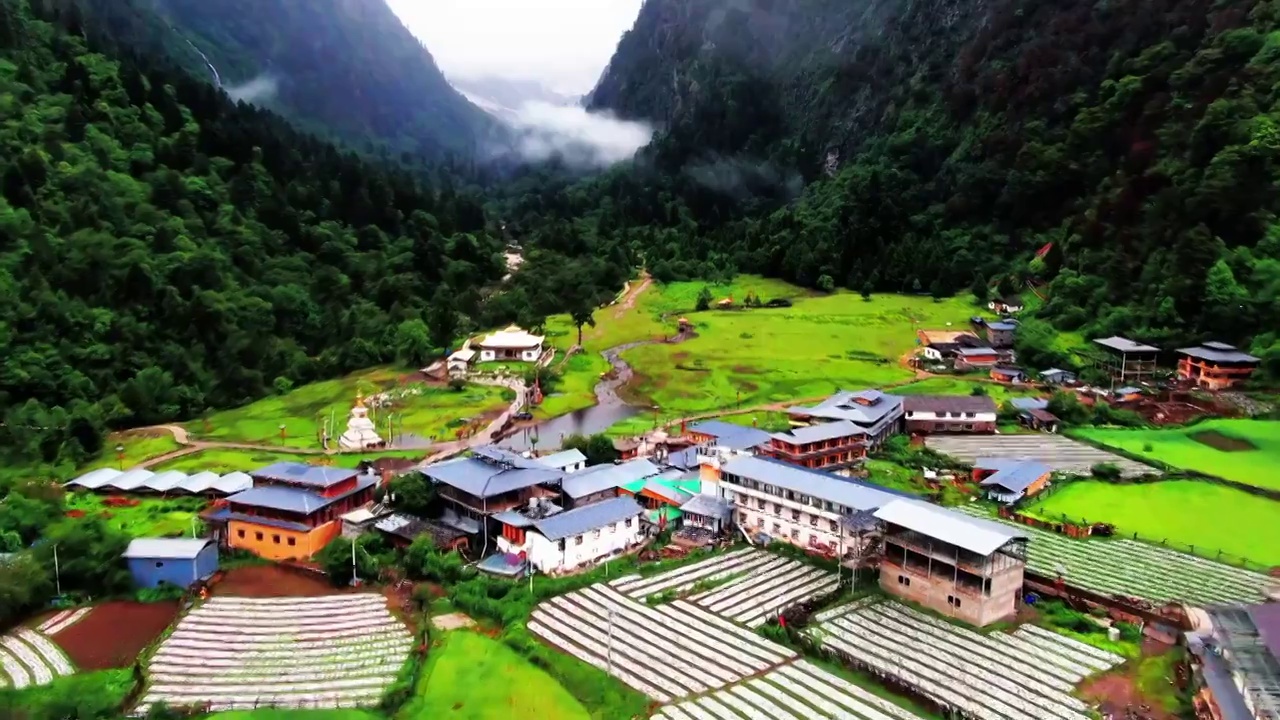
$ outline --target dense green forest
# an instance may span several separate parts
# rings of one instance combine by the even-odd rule
[[[381,145],[410,165],[450,158],[467,161],[481,143],[499,140],[501,128],[491,117],[471,104],[448,83],[426,48],[407,30],[383,0],[41,0],[59,8],[64,16],[73,12],[86,19],[100,42],[172,59],[199,78],[224,87],[232,96],[280,113],[300,127],[363,148]]]
[[[538,225],[549,213],[575,218],[604,237],[627,238],[658,278],[712,276],[730,267],[776,275],[811,287],[946,292],[1036,288],[1048,299],[1044,314],[1059,327],[1097,335],[1125,333],[1163,344],[1212,336],[1247,344],[1280,366],[1280,233],[1276,159],[1280,148],[1280,3],[1275,0],[1123,0],[1098,5],[1001,0],[989,3],[810,0],[804,2],[648,0],[590,100],[595,107],[661,122],[667,130],[635,162],[584,185],[526,178],[506,212],[516,227]]]

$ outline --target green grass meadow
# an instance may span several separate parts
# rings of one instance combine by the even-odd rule
[[[1079,437],[1120,449],[1139,457],[1147,457],[1174,467],[1198,472],[1258,487],[1280,490],[1280,421],[1225,419],[1215,419],[1184,427],[1155,429],[1086,428],[1072,432]],[[1227,438],[1245,441],[1257,449],[1223,451],[1196,439],[1201,433],[1216,433]],[[1280,526],[1280,515],[1273,521]]]
[[[1073,520],[1114,524],[1120,536],[1138,533],[1143,539],[1196,546],[1197,553],[1212,557],[1212,551],[1220,551],[1266,565],[1280,565],[1280,503],[1236,489],[1209,482],[1182,480],[1140,484],[1117,484],[1081,480],[1055,491],[1024,510],[1027,514],[1051,521]]]
[[[236,409],[219,412],[185,425],[193,439],[245,443],[281,443],[280,425],[285,424],[284,448],[320,448],[318,434],[323,421],[330,417],[335,419],[336,430],[334,439],[343,432],[357,394],[368,395],[400,386],[401,373],[389,368],[377,368],[334,380],[312,383],[281,395],[269,397]],[[509,389],[468,384],[461,392],[446,387],[411,384],[401,386],[418,394],[406,394],[388,411],[403,419],[404,432],[438,440],[453,440],[458,428],[489,413],[501,410],[514,396]],[[387,410],[373,416],[380,430],[385,427],[383,420]]]
[[[129,468],[148,460],[179,450],[182,446],[174,440],[171,433],[165,430],[133,431],[111,434],[105,439],[103,453],[99,458],[77,469],[78,474],[105,467]],[[117,453],[116,447],[122,447],[123,451]]]
[[[185,455],[160,464],[155,470],[176,470],[192,474],[205,471],[225,474],[236,471],[247,472],[278,462],[294,462],[354,469],[361,461],[385,457],[420,459],[428,454],[425,450],[392,451],[366,454],[343,454],[325,455],[224,448],[212,448]]]
[[[166,537],[191,536],[194,521],[199,533],[198,513],[208,504],[203,498],[132,498],[140,501],[138,505],[129,507],[110,507],[103,503],[106,496],[87,492],[74,492],[66,495],[66,510],[70,512],[83,512],[86,517],[102,517],[107,524],[122,531],[131,537]]]
[[[933,377],[893,388],[892,393],[901,395],[972,395],[974,388],[980,388],[999,405],[1013,398],[1039,396],[1040,392],[1032,388],[968,379],[961,377]]]

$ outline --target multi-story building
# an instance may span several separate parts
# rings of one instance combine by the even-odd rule
[[[771,434],[768,444],[759,448],[759,454],[809,468],[833,468],[846,467],[858,463],[865,458],[868,445],[867,430],[861,426],[845,420],[795,428],[788,432]]]
[[[1140,343],[1118,336],[1092,340],[1101,349],[1094,359],[1095,365],[1106,372],[1115,381],[1121,384],[1151,379],[1156,373],[1160,348]]]
[[[572,570],[624,551],[637,545],[645,536],[641,516],[644,509],[631,497],[615,497],[610,499],[562,512],[541,513],[503,512],[494,517],[502,524],[502,534],[495,539],[499,552],[524,556],[531,565],[544,574]]]
[[[1023,584],[1028,536],[1012,526],[983,520],[917,500],[898,500],[880,508],[873,514],[882,523],[883,549],[880,561],[880,586],[885,591],[978,626],[1010,619],[1015,615],[1017,599]]]
[[[713,447],[721,447],[739,451],[749,451],[768,443],[770,434],[760,429],[716,420],[707,420],[693,423],[687,426],[683,434],[699,446],[706,448]]]
[[[877,447],[888,437],[898,431],[903,414],[903,397],[885,394],[877,390],[841,391],[813,406],[794,406],[786,409],[793,426],[805,426],[844,421],[860,427],[864,434],[864,439],[869,448]]]
[[[342,532],[342,515],[371,501],[379,480],[377,476],[358,471],[287,463],[277,463],[252,473],[253,487],[230,496],[220,505],[202,516],[210,527],[213,537],[225,546],[244,549],[272,560],[301,559],[310,558]]]
[[[751,534],[764,533],[772,538],[841,557],[842,561],[855,563],[868,555],[868,524],[875,524],[869,513],[885,504],[910,495],[871,484],[802,468],[770,458],[747,456],[730,457],[718,465],[719,493],[733,504],[736,524]]]
[[[1197,347],[1180,348],[1176,352],[1181,356],[1178,363],[1178,377],[1210,390],[1223,390],[1237,385],[1248,379],[1261,363],[1259,358],[1240,351],[1232,345],[1219,342],[1207,342]]]
[[[997,417],[997,405],[991,398],[984,396],[922,396],[906,396],[903,401],[905,425],[907,432],[915,434],[962,433],[992,433],[996,431]]]

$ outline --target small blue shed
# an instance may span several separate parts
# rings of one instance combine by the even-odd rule
[[[131,541],[124,555],[136,585],[140,587],[153,588],[165,583],[182,587],[187,587],[213,575],[218,569],[218,545],[210,538],[139,538]]]

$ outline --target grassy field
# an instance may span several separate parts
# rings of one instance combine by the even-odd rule
[[[637,375],[627,394],[642,405],[656,405],[673,414],[691,414],[740,405],[744,407],[823,396],[837,390],[876,387],[909,381],[913,374],[899,362],[915,345],[913,322],[924,328],[963,324],[976,310],[965,298],[935,302],[930,298],[877,295],[869,302],[849,292],[832,295],[798,300],[793,307],[735,312],[710,311],[689,316],[699,336],[679,345],[658,344],[638,347],[623,354]]]
[[[595,404],[594,386],[600,381],[600,376],[609,370],[609,365],[598,352],[586,352],[573,355],[561,366],[563,374],[560,384],[552,394],[545,396],[542,403],[536,410],[536,415],[540,418],[552,418],[590,407]]]
[[[548,720],[587,720],[590,716],[586,709],[548,674],[522,658],[507,646],[478,633],[462,631],[446,634],[440,646],[433,648],[420,676],[415,696],[397,716],[401,720],[434,720],[439,717],[460,720],[506,720],[510,718],[538,718]]]
[[[210,720],[379,720],[385,716],[374,712],[355,709],[306,710],[298,710],[266,708],[254,710],[221,712],[210,716]]]
[[[191,535],[193,521],[197,521],[198,513],[208,504],[203,498],[179,498],[175,499],[139,498],[139,504],[131,507],[109,507],[103,503],[104,496],[85,492],[69,493],[66,498],[66,510],[79,511],[90,517],[100,515],[112,526],[122,530],[131,537],[167,537]]]
[[[1073,432],[1080,437],[1124,450],[1137,456],[1148,457],[1174,467],[1195,471],[1254,486],[1280,490],[1280,474],[1275,471],[1280,465],[1280,421],[1218,419],[1178,428],[1150,429],[1123,429],[1087,428]],[[1223,438],[1226,445],[1234,445],[1237,449],[1225,450],[1206,444],[1205,440],[1224,446]]]
[[[77,469],[81,473],[104,467],[121,467],[128,468],[150,459],[158,457],[182,448],[173,438],[171,432],[158,431],[133,431],[111,434],[105,439],[103,453],[101,457]],[[123,462],[115,449],[123,446]]]
[[[1046,520],[1061,521],[1064,515],[1070,519],[1114,524],[1121,535],[1137,533],[1144,539],[1196,546],[1198,553],[1210,556],[1216,550],[1263,564],[1280,565],[1280,504],[1239,490],[1207,482],[1191,481],[1168,481],[1148,484],[1118,485],[1094,481],[1077,481],[1033,504],[1024,512]]]
[[[158,466],[154,470],[178,470],[190,474],[207,471],[223,474],[238,471],[247,472],[278,462],[296,462],[346,468],[354,468],[363,460],[381,457],[397,457],[421,460],[428,453],[424,450],[393,451],[367,454],[318,455],[268,451],[215,448],[200,451],[173,459]]]
[[[1012,398],[1021,397],[1032,397],[1042,394],[1038,391],[1028,387],[1005,385],[992,382],[985,382],[957,377],[933,377],[894,388],[892,393],[902,395],[972,395],[974,388],[980,388],[999,405]]]
[[[282,395],[266,398],[237,409],[219,412],[185,425],[193,438],[213,441],[273,444],[281,442],[280,424],[285,424],[284,447],[318,448],[321,423],[331,417],[335,420],[334,442],[344,429],[357,394],[367,395],[398,388],[404,393],[388,411],[378,412],[374,419],[380,429],[385,427],[384,419],[389,412],[397,416],[397,429],[402,425],[404,432],[438,440],[453,439],[457,429],[492,412],[502,409],[514,396],[509,389],[471,385],[460,391],[417,383],[401,385],[402,373],[389,368],[380,368],[350,375],[340,379],[309,384]]]

